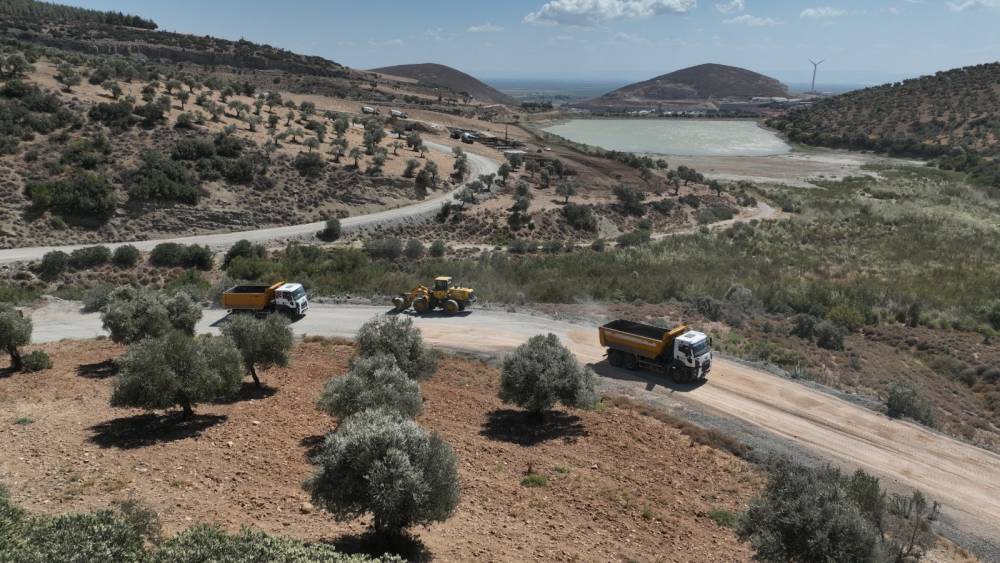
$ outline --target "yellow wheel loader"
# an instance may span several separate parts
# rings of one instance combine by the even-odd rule
[[[429,288],[423,285],[418,285],[409,291],[393,299],[393,303],[396,312],[402,312],[412,307],[416,313],[421,314],[441,309],[448,314],[455,314],[464,310],[477,300],[473,289],[454,286],[451,277],[441,276],[435,278],[433,288]]]

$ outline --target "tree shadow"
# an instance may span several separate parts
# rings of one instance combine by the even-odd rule
[[[575,442],[577,438],[589,435],[580,417],[561,411],[548,411],[542,418],[531,412],[507,409],[497,409],[490,413],[479,434],[491,440],[507,442],[525,446],[532,446],[556,439],[569,443]]]
[[[216,404],[228,405],[246,401],[266,399],[275,395],[279,389],[266,385],[258,387],[252,382],[243,382],[239,391],[232,396],[219,398],[212,402]]]
[[[322,450],[325,443],[326,435],[312,435],[303,438],[300,442],[300,446],[306,449],[305,454],[307,459],[312,463]]]
[[[346,535],[329,542],[339,552],[350,555],[365,555],[375,558],[386,556],[397,556],[406,561],[417,563],[433,561],[433,555],[419,538],[405,532],[398,534],[379,534],[370,530],[363,533]]]
[[[81,365],[77,367],[76,372],[78,376],[93,379],[103,379],[114,376],[118,373],[118,365],[113,359],[109,359],[102,362]]]
[[[185,419],[179,412],[165,415],[146,414],[123,417],[96,424],[89,429],[95,433],[87,440],[103,448],[134,449],[162,443],[167,443],[197,436],[207,429],[226,420],[227,416],[217,415],[194,415]]]
[[[0,379],[9,378],[14,374],[18,372],[12,368],[8,367],[9,368],[0,368]]]

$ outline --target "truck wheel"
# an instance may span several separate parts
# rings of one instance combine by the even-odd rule
[[[414,310],[418,313],[422,314],[428,311],[429,307],[427,300],[421,297],[414,300],[412,305]]]
[[[639,365],[638,357],[634,354],[625,354],[624,361],[624,367],[628,370],[634,370],[638,369]]]
[[[464,311],[467,307],[468,306],[468,302],[464,301],[460,301],[459,303],[458,301],[459,309],[460,311]]]
[[[402,297],[397,297],[392,300],[395,312],[400,312],[403,310],[404,300]]]
[[[624,362],[624,355],[621,351],[611,349],[608,353],[608,360],[610,365],[614,367],[621,367]]]
[[[459,303],[454,300],[450,299],[446,301],[444,306],[445,310],[448,314],[456,314],[459,310]]]

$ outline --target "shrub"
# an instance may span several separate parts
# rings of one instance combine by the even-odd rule
[[[147,339],[130,345],[127,354],[119,361],[120,371],[114,382],[111,404],[116,407],[122,406],[149,409],[166,409],[176,405],[182,407],[185,418],[192,415],[194,405],[235,394],[240,388],[244,372],[240,353],[231,340],[225,337],[195,337],[175,331],[163,337]]]
[[[151,290],[121,287],[112,291],[102,312],[102,321],[104,329],[109,331],[111,338],[114,342],[129,344],[148,338],[161,337],[174,330],[194,335],[195,326],[202,316],[201,308],[184,292],[180,292],[173,296]]]
[[[622,184],[615,187],[613,192],[624,212],[630,215],[641,216],[645,214],[645,204],[644,206],[645,195],[634,187],[626,184]]]
[[[196,161],[205,158],[213,158],[216,154],[215,145],[210,139],[204,138],[186,138],[178,141],[174,146],[171,152],[171,158],[175,160],[188,161]]]
[[[322,173],[325,163],[319,152],[308,152],[306,153],[299,153],[295,158],[292,165],[297,169],[302,176],[313,178],[318,177]]]
[[[110,299],[110,295],[114,288],[110,284],[100,283],[87,291],[84,295],[82,302],[84,312],[97,312],[102,311]]]
[[[154,247],[150,255],[150,264],[159,267],[190,267],[206,271],[211,270],[214,264],[214,256],[210,249],[206,246],[193,245],[187,246],[177,243],[161,243]]]
[[[444,256],[446,252],[446,246],[443,240],[435,240],[430,247],[430,254],[432,257],[439,258]]]
[[[844,350],[843,340],[844,335],[843,329],[828,321],[820,321],[815,328],[816,343],[819,347],[830,350]]]
[[[546,487],[548,484],[548,480],[546,476],[541,474],[533,473],[523,477],[520,483],[523,487],[532,488]]]
[[[149,150],[142,153],[142,162],[139,168],[129,174],[129,197],[138,200],[157,200],[183,203],[192,205],[197,203],[201,196],[200,189],[194,184],[194,180],[184,164],[167,158],[157,151]]]
[[[116,267],[123,268],[131,268],[137,264],[141,255],[139,250],[135,246],[127,244],[117,247],[112,254],[112,262]]]
[[[935,417],[934,408],[924,396],[920,389],[912,383],[907,381],[890,383],[886,403],[888,417],[899,418],[906,417],[931,427],[935,426]]]
[[[227,268],[233,260],[237,258],[256,259],[261,259],[266,258],[267,254],[265,247],[259,244],[254,244],[249,241],[244,239],[237,242],[228,250],[224,256],[223,264],[223,268]]]
[[[328,242],[333,242],[339,239],[342,234],[342,228],[339,219],[335,218],[331,218],[326,221],[325,228],[316,235],[321,241]]]
[[[7,352],[10,357],[11,370],[19,371],[24,369],[25,365],[19,350],[23,346],[30,343],[33,328],[31,319],[24,316],[22,312],[5,303],[0,303],[0,350]]]
[[[111,103],[100,103],[94,106],[89,110],[88,115],[91,121],[103,124],[115,130],[124,130],[132,127],[138,120],[133,114],[134,107],[132,103],[124,99]]]
[[[223,176],[229,181],[237,184],[248,185],[254,182],[257,171],[255,162],[251,159],[245,157],[229,161],[225,161],[222,172]]]
[[[70,256],[64,252],[60,251],[51,251],[43,255],[38,271],[40,276],[44,279],[50,280],[55,278],[67,270],[69,266]]]
[[[402,255],[403,247],[401,240],[396,237],[390,237],[386,238],[378,238],[366,240],[364,244],[364,251],[371,257],[377,259],[381,258],[392,261],[396,260]]]
[[[108,263],[111,258],[111,252],[106,246],[96,246],[92,247],[86,247],[72,251],[69,257],[69,266],[76,270],[83,270],[93,268]]]
[[[581,367],[570,351],[562,345],[554,334],[534,336],[503,360],[499,396],[504,403],[513,403],[533,413],[540,414],[551,409],[559,402],[569,407],[590,408],[596,403],[593,372]]]
[[[289,362],[289,355],[293,342],[293,336],[289,321],[283,316],[273,315],[260,319],[247,315],[237,315],[222,327],[222,333],[231,339],[241,353],[244,365],[252,377],[256,386],[261,388],[261,383],[257,373],[257,368],[268,369],[273,366],[287,366]]]
[[[562,241],[554,240],[546,241],[541,245],[544,253],[551,254],[557,254],[563,251],[565,247],[564,243]]]
[[[810,314],[799,314],[793,317],[792,322],[791,334],[800,338],[810,341],[816,337],[816,327],[820,320]]]
[[[728,528],[735,528],[739,518],[737,514],[728,510],[717,508],[713,508],[708,511],[707,516],[717,524],[718,526]]]
[[[438,358],[436,353],[426,347],[418,329],[414,327],[412,318],[379,316],[363,324],[358,332],[356,341],[357,353],[362,358],[388,354],[394,358],[399,368],[412,379],[420,380],[430,377],[436,371]]]
[[[396,533],[411,525],[444,521],[453,513],[459,498],[457,463],[452,449],[436,435],[424,430],[414,422],[394,413],[369,410],[348,418],[334,434],[329,435],[321,452],[317,457],[318,471],[306,484],[314,504],[328,510],[339,520],[349,520],[371,512],[375,531],[382,533]]]
[[[419,260],[424,254],[425,250],[423,244],[417,238],[408,240],[404,249],[404,255],[411,260]]]
[[[596,252],[602,252],[605,250],[606,244],[604,240],[600,238],[594,240],[591,244],[591,249]]]
[[[206,246],[194,245],[190,245],[185,248],[181,264],[182,266],[190,268],[195,268],[199,270],[206,271],[212,270],[214,263],[214,253]]]
[[[39,350],[35,350],[27,354],[23,359],[23,370],[27,372],[37,372],[50,369],[53,367],[53,362],[49,355],[45,351]]]
[[[651,238],[650,232],[648,230],[638,229],[619,236],[616,240],[617,244],[622,247],[630,247],[639,246],[648,243]]]
[[[850,305],[844,304],[838,304],[827,313],[826,317],[829,321],[851,333],[856,332],[864,326],[865,322],[864,316]]]
[[[572,228],[588,232],[596,232],[597,228],[597,222],[593,214],[592,209],[588,206],[576,204],[567,204],[562,208],[561,212],[566,221]]]
[[[296,563],[318,562],[329,563],[364,563],[369,557],[344,555],[331,546],[322,543],[310,544],[294,539],[272,536],[246,528],[237,534],[229,534],[218,527],[201,524],[182,532],[156,547],[149,563],[187,563],[204,560],[208,556],[210,561],[222,563],[253,562]]]
[[[407,418],[415,418],[422,410],[422,398],[418,384],[399,368],[394,358],[388,354],[355,359],[346,376],[333,378],[328,381],[318,402],[318,408],[334,416],[344,419],[354,414],[370,409],[380,409],[398,414]]]
[[[26,194],[36,208],[43,210],[51,210],[68,215],[105,221],[113,215],[117,204],[113,186],[106,178],[91,172],[78,172],[66,179],[29,183],[26,188]]]

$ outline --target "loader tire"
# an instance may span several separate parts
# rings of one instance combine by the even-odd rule
[[[448,299],[450,300],[445,301],[444,305],[445,311],[449,314],[454,314],[458,313],[460,309],[459,304],[456,300]]]
[[[404,305],[405,301],[402,297],[397,297],[392,300],[395,312],[400,312],[404,309]]]
[[[429,310],[429,305],[426,299],[421,297],[414,300],[412,305],[414,310],[419,314],[423,314]]]

